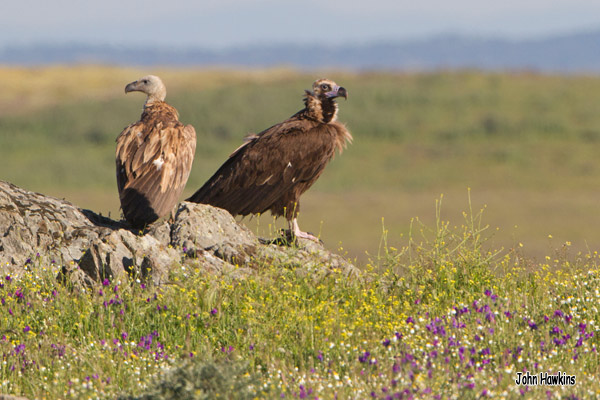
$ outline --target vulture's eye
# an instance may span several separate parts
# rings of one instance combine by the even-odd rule
[[[147,81],[149,80],[145,79],[141,81],[143,82],[142,83],[146,84],[149,82]]]
[[[322,84],[321,86],[321,90],[322,89],[326,91],[329,91],[330,90],[330,86],[327,84]]]

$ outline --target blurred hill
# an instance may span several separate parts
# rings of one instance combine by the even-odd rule
[[[140,48],[104,45],[69,44],[65,45],[33,45],[26,47],[6,47],[0,50],[0,63],[7,65],[35,65],[85,63],[95,63],[138,66],[162,65],[167,66],[213,66],[268,67],[278,65],[289,65],[301,68],[325,68],[411,70],[425,70],[471,68],[490,70],[527,70],[566,73],[600,72],[600,30],[520,41],[453,35],[439,35],[424,39],[405,41],[384,41],[336,46],[314,45],[257,45],[216,50],[195,48],[151,47]]]

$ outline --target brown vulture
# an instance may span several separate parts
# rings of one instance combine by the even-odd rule
[[[285,216],[295,237],[319,241],[316,237],[300,230],[297,221],[297,215],[299,211],[299,198],[318,179],[328,162],[352,140],[351,134],[342,123],[336,121],[338,106],[335,99],[340,96],[347,99],[347,90],[328,79],[321,79],[314,82],[312,91],[305,90],[305,108],[295,114],[290,118],[257,134],[249,135],[241,146],[232,153],[228,159],[208,181],[187,200],[194,202],[208,204],[228,210],[232,215],[243,215],[263,213],[269,209],[274,216]]]
[[[176,109],[165,102],[166,89],[161,79],[156,76],[150,75],[128,84],[125,88],[125,93],[136,91],[146,93],[147,97],[140,120],[126,127],[117,139],[116,158],[116,175],[121,206],[126,220],[135,228],[141,228],[168,214],[176,204],[185,186],[192,166],[196,145],[196,131],[190,124],[185,126],[179,121]]]

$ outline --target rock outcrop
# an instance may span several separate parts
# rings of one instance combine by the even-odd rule
[[[179,205],[173,221],[156,222],[144,232],[131,231],[125,223],[112,220],[88,210],[82,210],[67,201],[24,190],[12,184],[0,181],[0,265],[17,271],[39,254],[52,258],[74,279],[91,282],[126,273],[134,274],[159,284],[166,279],[170,270],[183,264],[194,264],[209,273],[230,274],[240,278],[251,273],[266,263],[276,263],[283,266],[295,266],[299,273],[307,273],[315,269],[324,272],[339,268],[349,275],[358,273],[356,268],[340,256],[329,252],[316,243],[302,241],[296,246],[280,246],[258,238],[249,230],[238,223],[227,211],[206,205],[184,202]]]

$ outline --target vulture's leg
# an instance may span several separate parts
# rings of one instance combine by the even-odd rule
[[[168,223],[171,225],[175,223],[175,219],[177,207],[174,207],[171,211],[169,215]]]
[[[290,222],[290,229],[293,233],[296,238],[300,238],[307,239],[314,241],[318,243],[320,242],[320,239],[309,233],[301,231],[298,225],[297,218],[293,218]]]

